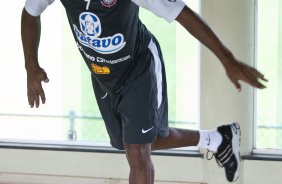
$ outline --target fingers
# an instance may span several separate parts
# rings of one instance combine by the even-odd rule
[[[46,98],[44,90],[43,90],[41,86],[41,90],[39,94],[43,105],[44,103],[45,105],[46,99]]]
[[[236,78],[234,78],[230,77],[231,82],[233,83],[238,91],[239,92],[241,92],[241,85]]]
[[[255,69],[250,67],[249,67],[247,71],[246,73],[245,71],[246,78],[246,82],[253,86],[257,88],[262,89],[266,88],[266,86],[262,84],[259,80],[261,79],[262,80],[267,81],[262,74]]]
[[[49,77],[48,79],[47,74],[42,68],[42,75],[41,73],[42,78],[42,82],[43,81],[46,83],[50,82],[49,81]]]
[[[263,74],[262,74],[257,70],[253,68],[253,74],[254,72],[256,76],[260,79],[266,82],[267,82],[269,81],[265,78]]]
[[[241,93],[241,91],[242,87],[241,89],[241,84],[237,81],[234,82],[234,83],[239,93],[240,91]]]
[[[243,65],[243,66],[240,71],[236,74],[230,76],[230,78],[232,82],[238,90],[239,91],[241,91],[241,86],[239,82],[237,81],[241,80],[249,84],[254,87],[259,89],[263,89],[267,87],[261,83],[260,80],[266,81],[267,83],[267,79],[265,79],[263,74],[260,73],[260,72],[253,68],[246,65]]]
[[[31,109],[32,108],[34,107],[34,98],[32,94],[28,93],[28,101]]]
[[[29,92],[28,95],[28,99],[30,107],[31,108],[32,108],[36,105],[38,108],[39,106],[39,98],[37,93],[35,92]],[[38,107],[37,105],[38,103]]]
[[[44,103],[45,105],[46,99],[44,91],[41,86],[40,86],[38,90],[32,91],[28,93],[28,101],[31,109],[32,108],[35,106],[37,108],[39,107],[40,103],[40,98],[43,105]]]
[[[28,94],[28,102],[31,108],[35,107],[38,108],[40,104],[40,99],[43,105],[44,103],[45,105],[46,99],[45,94],[43,89],[42,86],[42,81],[46,83],[50,81],[49,80],[46,73],[42,68],[39,72],[35,73],[29,73],[27,82]]]
[[[39,99],[39,95],[34,95],[35,102],[36,106],[36,108],[38,108],[40,103]]]

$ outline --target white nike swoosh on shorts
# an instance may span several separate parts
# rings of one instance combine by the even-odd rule
[[[142,133],[144,134],[148,132],[154,128],[154,126],[146,130],[142,129]]]

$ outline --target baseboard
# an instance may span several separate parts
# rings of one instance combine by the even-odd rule
[[[60,176],[40,175],[27,174],[11,173],[0,173],[0,184],[128,184],[128,181],[125,179],[121,179],[101,178],[88,178],[80,177]],[[199,184],[201,183],[196,183],[184,182],[186,183],[181,182],[161,181],[156,181],[155,184]]]

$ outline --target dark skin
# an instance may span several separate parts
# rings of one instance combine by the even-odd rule
[[[39,66],[38,57],[38,50],[40,39],[41,28],[40,17],[33,17],[26,12],[26,10],[23,10],[22,15],[22,25],[21,29],[22,41],[24,52],[25,62],[25,66],[27,73],[27,91],[28,101],[31,108],[36,107],[38,108],[40,104],[40,98],[43,105],[46,100],[45,94],[42,86],[41,82],[45,82],[45,83],[49,82],[46,72]]]
[[[254,68],[247,65],[236,59],[230,51],[222,44],[218,38],[208,26],[202,21],[200,17],[187,7],[184,8],[184,9],[176,19],[182,26],[186,28],[186,30],[212,51],[219,59],[224,67],[227,75],[231,81],[240,92],[241,90],[241,84],[237,81],[241,80],[256,88],[262,89],[267,88],[258,80],[268,81],[264,77],[264,75]]]
[[[231,81],[240,92],[241,88],[239,81],[243,81],[256,88],[261,89],[266,88],[259,80],[267,81],[261,73],[254,68],[247,65],[236,59],[233,55],[221,42],[211,29],[204,22],[200,17],[187,7],[185,7],[176,19],[191,34],[212,51],[218,58],[224,67],[227,75]],[[170,128],[169,131],[170,132],[169,136],[165,138],[159,137],[156,138],[155,142],[146,144],[130,144],[124,143],[128,162],[130,167],[129,184],[154,184],[154,168],[151,159],[151,150],[183,147],[190,146],[196,146],[199,141],[199,131]],[[46,73],[39,65],[37,56],[40,37],[40,17],[32,17],[23,9],[22,18],[22,37],[25,59],[25,65],[27,73],[27,78],[28,100],[30,107],[39,107],[41,98],[41,100],[44,105],[46,99],[41,83],[50,81],[49,80]]]

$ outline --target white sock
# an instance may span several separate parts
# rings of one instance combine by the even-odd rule
[[[199,142],[197,146],[198,148],[202,148],[207,149],[212,152],[216,152],[218,148],[222,141],[222,137],[220,133],[216,130],[201,130],[199,131],[200,137]]]

